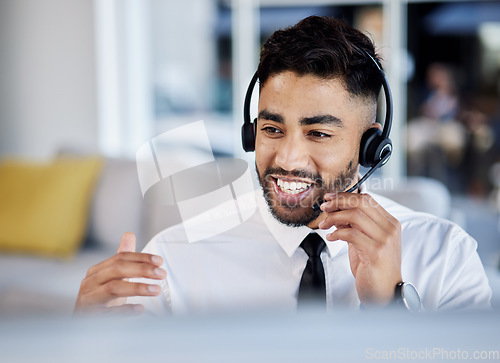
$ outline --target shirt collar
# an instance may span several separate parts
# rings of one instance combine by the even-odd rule
[[[289,257],[293,255],[305,237],[311,232],[315,232],[322,237],[326,244],[330,257],[339,253],[342,249],[346,247],[346,242],[340,241],[326,241],[326,235],[336,230],[334,226],[327,230],[318,229],[314,230],[306,226],[296,227],[290,227],[278,221],[271,213],[262,193],[262,189],[257,192],[257,205],[264,222],[273,236],[284,250]],[[363,193],[367,191],[363,184],[359,188],[359,192]]]

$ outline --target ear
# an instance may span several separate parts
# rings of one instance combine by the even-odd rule
[[[375,128],[381,130],[383,129],[381,124],[377,122],[375,122],[369,127],[371,128]]]
[[[373,124],[372,122],[368,128],[364,130],[363,134],[372,129],[377,129],[381,131],[383,130],[383,128],[381,124],[377,122],[373,122]]]
[[[359,159],[359,164],[365,167],[373,167],[380,159],[380,154],[381,150],[385,147],[386,141],[382,136],[382,129],[381,125],[377,123],[373,123],[363,134],[361,138],[360,144]],[[386,140],[390,143],[390,140]]]

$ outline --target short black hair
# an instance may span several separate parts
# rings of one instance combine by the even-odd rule
[[[274,32],[262,47],[259,66],[257,72],[261,88],[270,77],[285,71],[291,71],[301,76],[306,75],[314,75],[321,78],[328,79],[339,78],[351,95],[370,97],[376,100],[380,91],[382,83],[379,71],[367,54],[374,58],[381,68],[380,59],[376,54],[373,42],[367,35],[351,26],[344,21],[330,17],[310,16],[293,26]]]

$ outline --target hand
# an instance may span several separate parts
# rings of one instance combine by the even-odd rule
[[[116,255],[90,268],[81,284],[75,307],[75,313],[108,311],[131,312],[139,313],[143,311],[143,305],[125,304],[126,297],[135,296],[155,296],[160,294],[160,286],[152,284],[136,283],[129,282],[128,278],[148,278],[158,280],[165,279],[166,271],[158,267],[163,264],[163,259],[159,256],[135,252],[136,240],[134,233],[128,232],[123,235]]]
[[[348,242],[348,253],[351,270],[356,280],[356,289],[361,303],[365,306],[386,306],[393,300],[396,284],[402,281],[401,272],[401,229],[399,221],[392,216],[384,209],[368,194],[347,193],[325,194],[325,201],[320,208],[328,215],[318,226],[322,229],[328,229],[335,225],[337,229],[326,237],[328,241],[342,240]]]

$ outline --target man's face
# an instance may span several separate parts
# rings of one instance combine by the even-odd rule
[[[305,225],[316,229],[320,219],[321,212],[313,212],[312,206],[323,199],[325,193],[343,191],[357,181],[359,146],[362,133],[374,116],[375,105],[366,99],[353,96],[346,91],[340,80],[336,79],[325,80],[311,75],[299,76],[292,72],[286,71],[270,77],[262,87],[260,92],[255,151],[257,172],[267,201],[274,216],[283,223],[293,226]]]

